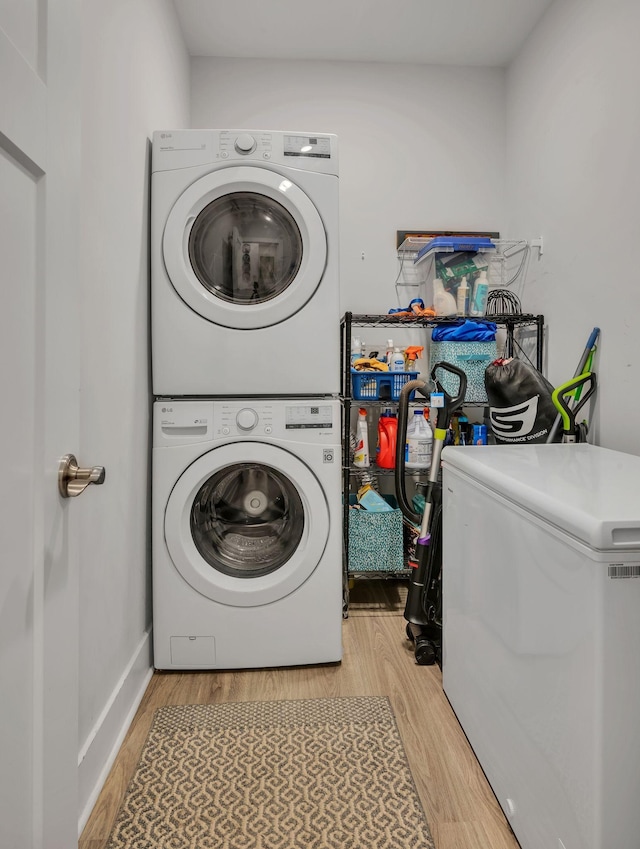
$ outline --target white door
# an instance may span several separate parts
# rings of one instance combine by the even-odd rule
[[[0,847],[59,849],[77,844],[77,559],[74,555],[74,499],[60,499],[57,488],[58,460],[78,445],[78,361],[76,352],[77,298],[78,169],[80,156],[79,107],[80,53],[79,0],[0,0],[0,397],[2,401],[2,456],[0,528],[2,555],[0,577]]]

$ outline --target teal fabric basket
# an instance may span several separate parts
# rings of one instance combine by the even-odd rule
[[[491,341],[430,341],[430,371],[437,362],[445,361],[465,372],[467,379],[467,387],[465,401],[469,402],[484,403],[488,402],[484,379],[486,367],[497,358],[497,346],[495,340]],[[458,386],[458,378],[439,370],[438,379],[447,393],[453,395],[457,394]]]
[[[397,509],[397,500],[392,496],[384,495],[385,500],[393,507],[393,511],[377,513],[364,510],[349,510],[349,547],[348,568],[349,572],[399,572],[404,570],[403,541],[403,521],[401,509]],[[349,504],[358,503],[355,495],[349,495]]]

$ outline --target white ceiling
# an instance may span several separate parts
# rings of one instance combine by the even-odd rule
[[[552,0],[235,0],[174,0],[189,53],[194,56],[276,59],[336,60],[370,62],[437,64],[483,66],[504,66],[511,61]]]

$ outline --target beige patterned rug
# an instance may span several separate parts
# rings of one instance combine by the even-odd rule
[[[418,797],[391,707],[386,698],[342,698],[205,705],[170,706],[157,710],[139,762],[114,825],[107,849],[350,849],[434,849],[430,831]]]

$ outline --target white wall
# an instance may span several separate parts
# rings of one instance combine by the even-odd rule
[[[495,69],[334,62],[218,59],[199,57],[192,61],[192,127],[280,129],[338,133],[339,139],[340,177],[341,289],[343,310],[376,313],[407,302],[416,295],[415,289],[401,290],[397,299],[394,284],[398,271],[396,256],[396,231],[412,229],[501,229],[505,221],[504,190],[505,129],[504,116],[505,72]]]
[[[148,229],[150,134],[160,126],[189,126],[189,62],[171,0],[113,0],[109,3],[85,0],[83,28],[83,226],[79,239],[84,286],[81,310],[83,326],[68,329],[81,335],[83,352],[81,396],[81,463],[106,466],[106,484],[78,500],[77,509],[82,512],[80,643],[80,821],[86,816],[126,721],[142,692],[151,668],[148,526],[150,391],[148,349],[149,278]]]
[[[640,111],[637,104],[640,79],[637,39],[640,28],[640,4],[635,0],[555,0],[509,70],[507,80],[507,156],[509,228],[512,233],[544,234],[545,253],[540,263],[533,263],[534,274],[526,293],[531,310],[544,313],[548,324],[548,375],[555,385],[571,378],[592,327],[602,328],[596,363],[600,382],[594,435],[603,446],[640,454],[638,371],[640,367],[640,334],[637,328],[640,309],[640,288],[635,257],[640,229],[638,198],[640,194]]]

